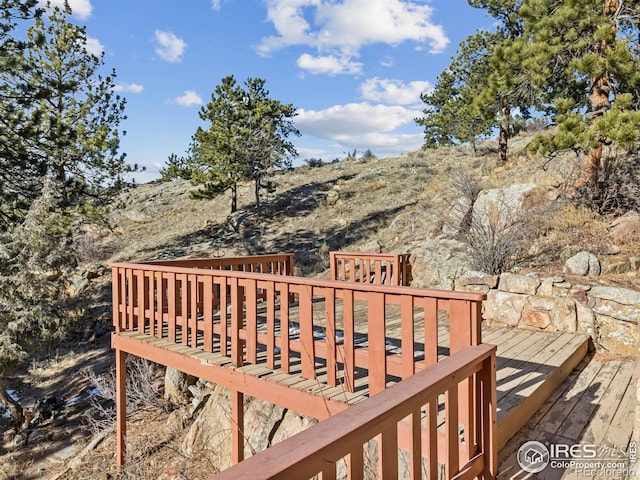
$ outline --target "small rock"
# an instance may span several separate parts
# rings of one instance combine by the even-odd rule
[[[336,204],[340,199],[340,194],[337,190],[332,190],[326,193],[326,204],[330,206],[332,206]]]
[[[586,251],[583,251],[568,259],[565,264],[563,271],[569,274],[584,276],[589,275],[600,275],[601,271],[600,262],[594,254]]]
[[[635,242],[640,238],[640,215],[633,213],[618,218],[612,223],[609,236],[616,244],[625,244]]]

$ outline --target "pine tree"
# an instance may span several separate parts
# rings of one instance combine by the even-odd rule
[[[425,116],[415,121],[424,127],[425,137],[425,147],[430,148],[446,145],[452,145],[458,142],[471,142],[475,152],[476,138],[490,134],[493,123],[493,104],[479,104],[474,101],[485,87],[489,66],[489,56],[494,42],[493,35],[487,32],[478,31],[460,44],[457,56],[453,58],[449,67],[439,75],[435,88],[432,92],[422,94],[421,99],[427,106],[423,112]]]
[[[477,31],[462,42],[448,69],[439,76],[434,92],[422,96],[423,101],[428,105],[423,119],[417,119],[418,123],[424,125],[426,145],[450,144],[456,141],[471,142],[474,147],[476,137],[490,134],[494,128],[498,128],[499,156],[498,162],[503,164],[507,161],[508,143],[515,122],[513,114],[516,110],[522,118],[528,117],[530,108],[535,102],[534,96],[525,77],[520,73],[519,58],[505,56],[506,47],[522,34],[522,19],[519,12],[523,0],[467,0],[471,6],[486,9],[489,14],[497,20],[495,32]]]
[[[287,138],[291,135],[300,135],[291,120],[295,115],[295,108],[290,104],[284,104],[269,97],[269,92],[265,88],[265,80],[249,78],[245,81],[245,88],[237,84],[233,76],[227,76],[217,85],[209,103],[200,110],[200,118],[210,123],[208,129],[198,128],[193,137],[190,163],[193,167],[193,180],[197,183],[204,184],[204,188],[196,192],[196,196],[209,197],[230,189],[232,198],[231,209],[232,213],[237,210],[237,183],[244,180],[254,180],[256,204],[260,203],[260,190],[263,185],[263,179],[272,170],[290,167],[292,157],[298,156],[294,146]]]
[[[584,155],[584,166],[575,187],[594,188],[602,166],[601,162],[605,149],[630,149],[638,145],[640,122],[640,30],[638,24],[640,7],[637,3],[618,0],[551,2],[553,1],[526,1],[522,11],[524,22],[524,34],[516,46],[527,60],[522,66],[537,87],[544,105],[553,116],[557,129],[553,135],[541,135],[533,146],[543,153],[571,149]]]
[[[65,276],[76,264],[72,241],[72,222],[90,212],[94,214],[107,203],[123,184],[123,175],[132,170],[119,153],[119,122],[124,119],[124,100],[113,93],[114,75],[100,76],[103,59],[87,52],[85,28],[68,23],[69,7],[51,9],[44,19],[31,2],[19,8],[20,15],[11,17],[17,22],[33,20],[24,43],[14,40],[11,28],[1,29],[4,33],[0,58],[9,68],[0,70],[0,160],[2,205],[0,215],[0,400],[10,411],[16,423],[21,421],[21,408],[6,395],[2,378],[34,349],[42,349],[65,335],[70,321],[65,290]],[[1,7],[6,22],[8,13],[5,1]]]

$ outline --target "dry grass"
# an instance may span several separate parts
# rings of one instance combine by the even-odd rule
[[[583,207],[570,204],[565,204],[551,213],[544,223],[546,230],[544,237],[544,243],[558,252],[565,250],[565,255],[570,255],[584,249],[589,250],[596,254],[606,253],[609,245],[606,233],[610,221],[600,215]]]

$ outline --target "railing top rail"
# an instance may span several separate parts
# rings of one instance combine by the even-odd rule
[[[134,262],[147,265],[171,265],[175,263],[192,262],[196,263],[199,262],[218,263],[235,262],[243,261],[241,262],[263,261],[286,258],[290,258],[295,255],[292,253],[286,253],[282,254],[269,254],[246,256],[229,257],[191,258],[182,258],[162,260],[155,260]]]
[[[373,429],[383,420],[394,420],[399,421],[406,416],[408,410],[422,407],[422,399],[433,398],[479,370],[479,364],[496,353],[496,346],[487,344],[467,347],[451,357],[447,358],[364,401],[304,431],[249,458],[229,469],[209,477],[209,480],[229,480],[239,478],[256,478],[256,472],[260,472],[259,478],[272,479],[301,478],[310,472],[319,472],[327,462],[335,462],[344,455],[333,447],[340,442],[349,442],[354,444],[359,441],[366,441],[378,433]]]
[[[408,295],[422,297],[437,298],[445,300],[464,300],[476,302],[486,300],[486,295],[482,293],[420,288],[401,286],[383,285],[344,281],[315,279],[303,277],[238,271],[220,270],[209,270],[163,265],[126,262],[117,262],[108,265],[112,268],[120,268],[180,274],[195,274],[203,276],[213,276],[242,279],[249,279],[266,281],[321,288],[329,288],[339,290],[348,290],[362,292],[370,292],[394,295]]]
[[[407,253],[386,253],[364,252],[351,252],[331,251],[330,255],[347,258],[361,258],[365,257],[378,258],[393,258],[411,256]]]

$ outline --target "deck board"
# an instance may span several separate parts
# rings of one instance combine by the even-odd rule
[[[611,357],[599,354],[585,358],[557,389],[549,397],[544,404],[531,418],[515,437],[511,439],[501,451],[499,457],[499,479],[557,479],[592,478],[569,468],[555,469],[548,467],[541,472],[534,474],[523,471],[517,461],[517,451],[524,442],[536,440],[545,443],[576,445],[594,444],[598,447],[598,456],[604,460],[617,461],[621,452],[628,452],[633,432],[636,380],[633,376],[636,359],[620,357]],[[624,476],[610,476],[608,478],[628,478]]]

